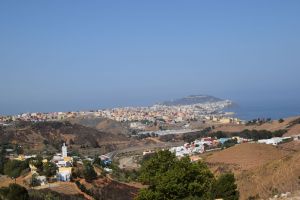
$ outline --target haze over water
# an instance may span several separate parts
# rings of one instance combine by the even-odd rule
[[[235,116],[241,119],[246,120],[250,120],[260,118],[265,118],[277,119],[300,115],[300,107],[298,103],[298,102],[285,102],[280,103],[260,102],[259,104],[255,103],[245,102],[241,102],[240,104],[232,108],[226,109],[228,111],[232,111],[236,113]]]
[[[30,0],[21,2],[0,1],[0,114],[13,114],[27,112],[71,111],[128,106],[151,105],[155,103],[194,94],[206,94],[235,101],[241,106],[239,113],[243,119],[262,116],[276,118],[299,114],[300,90],[299,76],[300,72],[300,1],[261,1],[257,0],[244,2],[238,1],[160,1],[91,1],[87,3],[83,1],[39,1]]]

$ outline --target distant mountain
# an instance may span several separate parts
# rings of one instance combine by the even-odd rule
[[[210,103],[222,101],[224,100],[213,96],[205,95],[191,95],[183,98],[182,98],[169,101],[166,101],[159,104],[160,105],[172,106],[185,105],[190,105],[202,103]]]

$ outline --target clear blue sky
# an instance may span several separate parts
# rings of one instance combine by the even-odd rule
[[[8,0],[0,2],[0,114],[40,111],[80,110],[130,105],[144,105],[192,94],[209,94],[238,101],[257,101],[261,99],[275,101],[300,101],[300,1],[265,0],[235,1],[179,1],[173,0],[129,1],[79,1],[75,0],[21,1]]]

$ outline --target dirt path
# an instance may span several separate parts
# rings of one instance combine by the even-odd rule
[[[49,188],[49,189],[59,193],[62,193],[68,195],[82,194],[83,195],[85,199],[90,200],[94,200],[94,198],[88,195],[80,190],[75,183],[71,182],[55,182],[57,183],[53,183],[42,186],[35,187],[34,189],[38,190],[43,189]]]

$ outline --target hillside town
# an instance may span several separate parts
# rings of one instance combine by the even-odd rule
[[[130,107],[106,109],[91,111],[63,112],[37,113],[26,113],[8,116],[0,116],[0,125],[9,125],[10,122],[21,120],[22,121],[31,121],[35,122],[40,121],[56,121],[79,117],[89,117],[87,116],[106,118],[121,122],[131,122],[130,127],[138,129],[143,129],[146,127],[143,127],[147,122],[152,123],[156,122],[168,124],[174,124],[184,122],[197,121],[206,120],[219,123],[230,123],[239,124],[244,122],[237,118],[231,117],[234,113],[222,111],[233,103],[228,100],[221,100],[223,101],[200,103],[189,105],[179,105],[173,106],[159,105],[159,104],[148,107]]]
[[[169,149],[173,154],[174,152],[177,157],[179,157],[190,156],[192,161],[194,157],[191,157],[191,156],[204,153],[205,152],[213,151],[222,150],[222,148],[226,148],[237,144],[248,143],[253,143],[266,144],[276,146],[283,143],[292,141],[296,141],[300,140],[300,134],[288,137],[275,137],[268,139],[264,139],[256,141],[253,141],[253,139],[249,139],[236,136],[223,138],[207,137],[200,138],[190,143],[186,143],[182,146],[173,147]]]
[[[9,153],[9,152],[13,152],[13,149],[5,149],[8,154],[8,158],[11,160],[25,161],[29,159],[30,176],[35,178],[36,183],[34,184],[42,186],[48,184],[48,180],[52,183],[57,182],[68,182],[72,181],[72,177],[73,165],[76,160],[76,165],[83,165],[85,161],[89,162],[94,163],[96,162],[95,158],[72,156],[69,155],[67,147],[64,142],[61,148],[61,152],[57,153],[50,158],[48,156],[44,156],[40,161],[43,166],[52,166],[55,171],[52,177],[48,177],[44,175],[39,175],[38,162],[39,158],[35,155],[13,154]],[[283,143],[300,140],[300,134],[289,137],[276,137],[262,140],[254,141],[251,139],[244,138],[236,136],[223,138],[209,137],[203,137],[199,138],[192,142],[183,144],[182,146],[174,146],[169,149],[170,152],[174,153],[176,157],[181,158],[186,156],[190,157],[192,163],[202,159],[200,155],[206,152],[216,151],[220,151],[229,147],[245,143],[255,143],[272,145],[276,146]],[[97,159],[99,159],[103,165],[103,170],[107,173],[111,173],[114,171],[109,167],[112,163],[112,154],[108,153],[109,154],[97,156]],[[158,150],[145,150],[142,155],[144,156],[155,153]],[[27,184],[32,184],[33,178],[31,178],[29,183]]]
[[[120,184],[124,187],[127,183],[140,185],[138,175],[142,170],[143,162],[163,152],[169,153],[168,157],[172,156],[179,161],[185,160],[192,165],[201,163],[205,163],[212,171],[224,169],[233,162],[232,169],[236,170],[236,163],[244,162],[255,163],[251,158],[262,157],[267,160],[269,151],[292,151],[293,145],[299,144],[300,136],[294,128],[300,124],[300,118],[282,119],[277,120],[265,119],[254,119],[246,122],[232,116],[234,114],[223,111],[233,103],[227,100],[222,101],[201,103],[186,105],[167,105],[159,104],[148,107],[128,107],[89,111],[40,113],[25,113],[17,115],[0,117],[0,130],[2,134],[3,141],[0,147],[4,161],[1,179],[7,183],[16,182],[25,187],[39,191],[46,189],[64,194],[66,187],[69,192],[83,195],[89,199],[97,199],[98,195],[96,188],[104,188],[107,182]],[[128,199],[132,199],[136,194],[128,192]],[[286,134],[293,130],[293,134]],[[287,192],[285,188],[280,192]],[[140,190],[139,185],[135,190]],[[277,156],[276,152],[271,154]],[[215,155],[219,157],[214,160]],[[33,146],[41,151],[32,148]],[[17,168],[17,173],[13,168]]]
[[[64,142],[61,148],[61,152],[57,153],[51,157],[48,155],[37,155],[35,154],[27,155],[15,153],[9,153],[14,151],[11,149],[4,149],[8,154],[7,159],[14,160],[24,162],[29,160],[30,175],[28,176],[32,178],[26,180],[28,185],[38,186],[42,186],[48,184],[48,182],[54,183],[57,182],[69,182],[74,179],[74,176],[72,180],[72,173],[74,169],[74,162],[76,162],[76,166],[80,165],[84,165],[84,162],[95,162],[95,159],[87,157],[70,156],[68,152],[68,148]],[[103,164],[103,166],[108,166],[113,162],[110,157],[106,155],[97,156]],[[40,168],[42,165],[44,169],[45,168],[49,168],[50,173],[41,172]],[[105,167],[103,171],[109,172],[113,171],[109,168]]]
[[[24,186],[39,191],[46,188],[55,191],[60,191],[60,188],[67,187],[71,187],[70,191],[74,192],[78,192],[85,195],[90,194],[97,195],[86,189],[91,183],[95,184],[105,180],[126,182],[138,181],[135,176],[136,170],[140,170],[141,165],[141,161],[146,160],[150,157],[155,155],[163,149],[171,153],[179,160],[188,159],[193,164],[205,161],[212,167],[218,164],[212,164],[205,159],[224,153],[228,156],[238,160],[234,162],[240,162],[244,160],[243,158],[226,152],[234,150],[234,154],[239,154],[245,150],[239,150],[247,147],[278,151],[287,146],[295,144],[299,144],[300,135],[298,134],[287,136],[268,135],[269,132],[261,132],[257,138],[261,136],[266,139],[255,139],[245,136],[215,134],[213,133],[206,135],[198,135],[201,130],[193,130],[187,128],[176,130],[142,131],[138,134],[150,135],[142,141],[158,141],[159,144],[164,143],[159,140],[161,136],[172,135],[180,135],[185,134],[196,135],[196,139],[174,143],[170,146],[163,145],[159,147],[150,145],[139,148],[132,148],[128,147],[128,151],[123,149],[114,151],[107,152],[101,155],[98,148],[94,149],[96,152],[89,156],[78,154],[74,154],[74,144],[66,143],[59,143],[60,149],[50,154],[43,152],[33,154],[26,152],[17,151],[19,145],[9,144],[2,144],[2,149],[6,158],[4,166],[8,166],[16,161],[17,167],[21,167],[27,163],[27,167],[21,170],[17,177],[7,167],[1,179],[10,182],[15,181]],[[293,121],[281,122],[289,125],[292,122],[298,122],[298,118]],[[267,153],[258,154],[262,156],[267,156]],[[131,179],[127,176],[135,177]],[[67,151],[70,147],[71,151]],[[256,132],[251,133],[256,135]],[[10,127],[3,127],[9,129]]]

